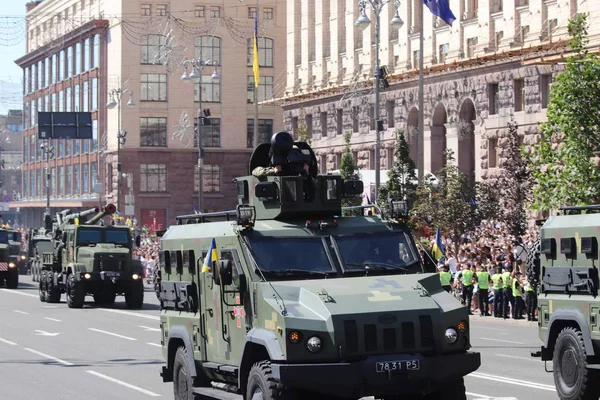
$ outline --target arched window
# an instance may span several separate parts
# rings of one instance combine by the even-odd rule
[[[265,38],[259,37],[257,46],[258,50],[259,66],[262,67],[273,67],[274,61],[274,40],[269,38]],[[248,43],[247,49],[248,47],[247,65],[252,67],[253,63],[253,55],[254,39],[250,38],[247,43]]]
[[[196,57],[204,61],[213,60],[217,61],[220,66],[221,60],[221,38],[213,36],[201,36],[195,38],[195,51]]]

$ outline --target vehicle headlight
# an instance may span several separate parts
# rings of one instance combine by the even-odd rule
[[[322,346],[322,342],[320,338],[315,336],[308,339],[307,344],[307,348],[310,352],[315,353],[316,353],[321,350]]]
[[[456,330],[452,328],[448,328],[445,332],[445,336],[446,342],[450,344],[454,344],[457,340],[458,338],[458,334]]]
[[[133,280],[135,280],[139,279],[139,275],[137,274],[133,274],[132,277]]]
[[[90,279],[91,277],[92,276],[88,273],[85,273],[84,276],[85,279]]]
[[[15,263],[10,262],[9,265],[10,268],[12,268],[16,267]]]
[[[23,255],[21,257],[22,260],[26,260],[27,257]]]

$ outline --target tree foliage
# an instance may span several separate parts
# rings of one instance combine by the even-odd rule
[[[559,74],[552,86],[547,113],[547,121],[541,125],[541,138],[527,158],[532,170],[533,189],[532,208],[539,211],[554,210],[563,205],[582,205],[597,202],[600,198],[600,176],[592,158],[600,151],[600,114],[598,110],[600,103],[600,59],[586,49],[588,44],[586,15],[580,14],[569,22],[568,29],[571,36],[570,46],[574,54],[568,58],[564,71]]]
[[[343,180],[359,180],[360,177],[357,165],[352,154],[350,145],[351,137],[351,131],[346,131],[344,135],[346,146],[345,150],[341,157],[340,166],[340,174]],[[362,204],[362,195],[355,195],[344,198],[342,201],[342,207],[353,206],[357,206]],[[344,211],[344,215],[358,215],[363,214],[358,210],[354,210],[350,211]]]
[[[531,171],[527,159],[522,155],[524,154],[518,133],[518,125],[513,117],[508,124],[508,133],[504,147],[506,156],[501,164],[502,172],[497,181],[499,192],[501,214],[499,219],[506,224],[509,233],[515,237],[519,237],[523,235],[527,228],[527,203],[530,199],[531,189]]]
[[[479,223],[475,199],[476,195],[474,186],[470,184],[469,179],[465,174],[461,172],[455,162],[452,150],[446,150],[445,157],[446,162],[444,167],[436,173],[439,183],[437,188],[428,182],[420,185],[417,189],[417,200],[411,212],[416,217],[430,220],[434,229],[439,228],[443,234],[451,239],[454,245],[454,250],[458,251],[458,244],[461,235],[470,231]]]
[[[301,142],[305,142],[311,145],[311,139],[308,133],[308,129],[306,123],[306,114],[303,108],[301,108],[296,129],[296,136],[297,136],[296,140]]]
[[[475,188],[476,222],[478,223],[483,220],[495,220],[500,219],[501,215],[499,192],[497,185],[489,181],[475,182]]]
[[[408,205],[412,205],[416,197],[417,182],[417,177],[415,173],[415,164],[410,155],[410,146],[405,137],[403,129],[396,129],[396,141],[394,153],[394,161],[392,169],[388,173],[388,179],[386,185],[381,186],[377,195],[377,203],[387,215],[390,211],[390,201],[399,201],[406,199]]]

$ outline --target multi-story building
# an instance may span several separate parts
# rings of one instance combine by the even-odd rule
[[[382,66],[387,66],[389,87],[381,90],[379,101],[383,126],[380,164],[382,169],[391,168],[396,129],[402,128],[410,143],[412,158],[417,162],[418,140],[418,98],[419,35],[422,12],[424,23],[424,89],[423,170],[434,172],[443,166],[444,149],[452,149],[462,171],[477,179],[486,179],[499,171],[503,154],[501,146],[508,121],[514,115],[525,143],[532,143],[539,128],[537,123],[545,120],[551,82],[561,69],[568,38],[567,25],[570,18],[578,13],[588,13],[590,46],[594,48],[600,44],[600,3],[580,0],[450,0],[450,8],[458,19],[450,26],[433,15],[421,0],[401,1],[399,13],[405,24],[399,29],[390,22],[395,13],[393,0],[384,6],[381,14],[379,59]],[[369,5],[365,11],[372,23],[364,30],[354,25],[360,14],[357,0],[288,0],[287,81],[284,97],[276,102],[283,105],[286,128],[296,130],[304,122],[323,171],[338,169],[344,146],[343,132],[350,131],[353,151],[361,169],[374,169],[375,121],[374,117],[373,72],[375,64],[375,16]]]
[[[220,210],[234,205],[237,197],[233,177],[248,174],[248,162],[252,146],[255,91],[260,102],[283,94],[285,64],[285,2],[281,0],[261,1],[259,11],[251,4],[237,3],[233,5],[221,0],[185,1],[161,0],[44,0],[28,4],[28,35],[27,54],[16,62],[24,69],[25,151],[23,202],[13,203],[31,218],[26,221],[34,225],[40,220],[45,206],[44,175],[45,155],[36,138],[36,111],[92,111],[94,123],[94,139],[69,142],[54,141],[54,158],[50,160],[52,188],[51,208],[87,208],[99,204],[99,194],[103,201],[117,203],[116,194],[120,193],[121,213],[135,216],[139,224],[160,229],[174,222],[175,215],[192,213],[198,202],[198,151],[195,133],[195,120],[199,106],[198,83],[181,80],[185,60],[196,58],[215,61],[220,81],[210,79],[216,67],[207,67],[203,70],[201,107],[210,111],[209,124],[200,124],[203,152],[203,211]],[[283,125],[281,108],[274,105],[261,105],[258,112],[261,141]],[[256,92],[253,83],[251,50],[255,15],[259,12],[259,54],[261,80]],[[119,129],[127,133],[124,144],[119,145]],[[121,171],[117,174],[117,158],[121,164]],[[108,102],[119,105],[108,108]]]
[[[7,115],[0,115],[0,208],[1,220],[5,223],[12,225],[21,223],[20,213],[20,209],[9,209],[10,202],[19,200],[21,196],[22,162],[22,134],[23,130],[21,110],[8,110]]]

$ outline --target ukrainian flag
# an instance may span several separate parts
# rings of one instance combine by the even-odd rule
[[[213,264],[218,261],[218,258],[216,242],[214,238],[213,238],[211,242],[210,246],[207,252],[207,255],[204,262],[203,267],[201,272],[203,273],[211,271],[212,269]]]
[[[200,210],[198,206],[195,205],[194,208],[194,214],[198,215],[199,213],[200,215]]]
[[[253,67],[254,79],[255,87],[258,88],[260,80],[259,67],[258,39],[258,8],[255,14],[254,28],[253,51]]]
[[[445,249],[441,239],[440,229],[438,228],[437,228],[435,240],[432,247],[432,253],[436,261],[438,261],[443,257],[445,256]]]

